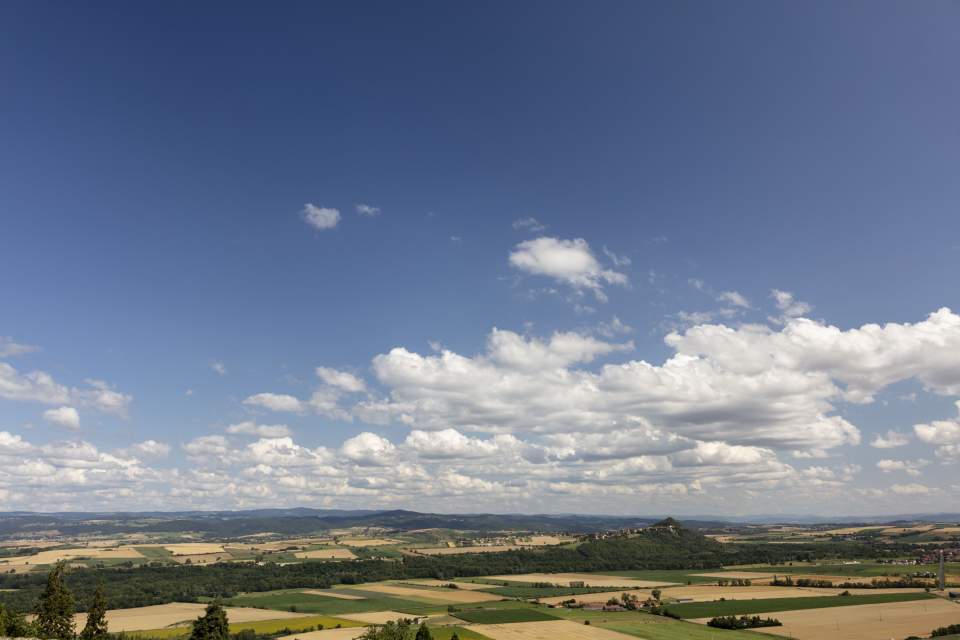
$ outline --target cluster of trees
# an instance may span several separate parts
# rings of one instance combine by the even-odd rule
[[[931,632],[931,637],[937,637],[948,636],[956,634],[960,634],[960,624],[953,624],[943,627],[937,628]]]
[[[732,586],[736,587],[743,586],[751,586],[753,582],[749,579],[739,579],[741,578],[726,579],[722,578],[718,580],[718,586]]]
[[[837,583],[831,580],[810,578],[799,578],[795,580],[788,575],[783,577],[774,576],[770,586],[830,588],[855,589],[878,589],[901,588],[925,588],[930,586],[928,581],[906,577],[895,579],[886,578],[882,580],[875,579],[869,582],[847,581]]]
[[[779,620],[772,618],[762,618],[759,616],[748,616],[746,615],[739,617],[731,615],[729,616],[721,616],[710,619],[707,624],[711,627],[726,629],[746,629],[779,626],[783,626]]]
[[[433,636],[425,622],[418,627],[410,620],[390,621],[384,625],[369,627],[366,632],[359,636],[358,640],[432,640]],[[460,640],[458,635],[455,631],[449,640]]]
[[[44,639],[73,640],[77,637],[74,620],[75,602],[73,595],[64,582],[65,564],[59,563],[47,574],[45,586],[38,599],[34,609],[36,616],[32,622],[27,622],[22,612],[8,611],[0,604],[0,635],[15,637],[23,637],[32,636]],[[79,635],[79,640],[105,640],[108,636],[108,627],[106,619],[106,602],[101,589],[97,587],[89,610],[86,623]]]

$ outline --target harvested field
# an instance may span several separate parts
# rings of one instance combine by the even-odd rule
[[[364,627],[331,629],[297,634],[286,636],[282,636],[283,640],[354,640],[367,631]]]
[[[531,536],[517,539],[517,544],[523,546],[549,546],[556,545],[573,540],[572,538],[561,538],[557,536],[543,535]]]
[[[347,538],[338,540],[338,543],[345,546],[360,547],[378,546],[402,544],[402,541],[383,538],[368,539],[350,538]]]
[[[486,576],[483,579],[494,580],[500,580],[510,582],[525,582],[529,583],[542,582],[555,583],[565,587],[571,582],[583,582],[585,586],[620,588],[643,588],[674,584],[673,583],[634,579],[622,577],[579,573],[530,573],[528,574]]]
[[[332,590],[303,590],[302,593],[347,600],[363,600],[363,597],[339,592]]]
[[[564,620],[551,621],[527,622],[505,624],[471,625],[465,628],[487,636],[493,640],[628,640],[634,637],[590,625],[586,625]]]
[[[668,587],[661,589],[661,596],[664,600],[677,599],[698,602],[709,602],[721,599],[732,600],[747,600],[758,599],[819,597],[839,594],[843,590],[833,589],[786,587],[774,587],[758,585],[747,587],[722,587],[711,585],[693,585],[678,587]],[[545,604],[557,604],[572,599],[585,603],[605,603],[611,598],[619,598],[625,592],[635,595],[642,600],[651,596],[651,589],[610,591],[587,594],[542,598],[538,600]],[[849,591],[854,595],[867,595],[881,593],[917,593],[920,589],[885,589],[881,591],[873,589],[854,589]]]
[[[928,602],[934,599],[932,595],[921,591],[902,594],[872,594],[857,596],[842,596],[834,594],[812,598],[790,598],[723,600],[669,604],[665,607],[670,615],[685,619],[720,616],[766,614],[788,610],[794,611],[901,603],[902,602]]]
[[[357,557],[348,549],[334,548],[332,549],[324,549],[300,552],[296,553],[296,557],[304,559],[328,559],[341,560],[354,559]]]
[[[902,638],[912,635],[927,636],[932,629],[950,624],[955,624],[960,617],[960,605],[938,598],[919,601],[866,605],[792,611],[773,612],[765,615],[780,620],[784,626],[763,628],[764,633],[780,635],[802,640],[874,640],[878,638]],[[707,618],[692,621],[706,624]]]
[[[502,599],[502,596],[476,591],[448,589],[444,590],[428,589],[420,589],[389,584],[368,584],[353,587],[358,590],[368,591],[417,600],[423,600],[445,604],[450,603],[474,603],[494,601]]]
[[[175,555],[192,555],[203,554],[224,553],[223,545],[218,543],[175,543],[177,544],[157,545],[141,545],[144,546],[159,546],[167,549]]]
[[[111,632],[158,629],[192,621],[204,613],[207,605],[200,603],[171,603],[169,604],[107,611],[107,620]],[[305,617],[305,614],[249,608],[227,607],[226,609],[230,623]],[[76,628],[82,629],[86,622],[86,614],[75,614]]]
[[[495,552],[508,551],[523,548],[519,545],[490,545],[492,546],[448,547],[416,548],[409,551],[426,555],[451,555],[471,553],[490,553]]]
[[[34,555],[9,557],[0,559],[0,569],[9,570],[9,565],[29,565],[54,564],[62,560],[73,560],[81,558],[104,559],[132,559],[145,557],[133,547],[107,548],[87,548],[77,548],[41,551]]]
[[[424,580],[408,580],[407,583],[435,587],[442,587],[451,583],[456,584],[459,589],[466,590],[481,590],[493,588],[493,585],[464,582],[458,582],[446,580],[426,579]]]
[[[387,622],[402,619],[408,619],[416,617],[410,614],[394,611],[380,611],[378,612],[355,613],[349,614],[341,614],[339,617],[370,624],[384,624]]]
[[[848,535],[855,534],[867,531],[872,531],[884,529],[886,527],[880,526],[862,526],[860,527],[853,527],[839,528],[821,532],[819,533],[834,535]]]

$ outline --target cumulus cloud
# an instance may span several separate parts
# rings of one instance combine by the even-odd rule
[[[229,425],[226,429],[226,433],[234,435],[248,435],[271,438],[285,437],[291,435],[291,431],[287,425],[268,425],[258,424],[252,421],[245,421],[238,423]]]
[[[923,468],[929,464],[929,461],[921,459],[913,461],[907,460],[901,460],[883,459],[878,461],[876,467],[885,473],[902,472],[914,477],[920,476]]]
[[[630,266],[632,264],[632,260],[627,255],[619,255],[610,250],[604,245],[602,249],[604,253],[616,267]]]
[[[45,404],[78,405],[93,408],[100,411],[124,415],[129,405],[133,400],[132,396],[115,391],[109,384],[101,380],[89,379],[85,381],[88,387],[72,388],[56,382],[52,376],[42,371],[35,371],[27,373],[21,373],[8,363],[0,362],[0,398],[18,401],[31,401]]]
[[[910,441],[910,436],[895,430],[889,430],[884,434],[876,434],[870,444],[873,448],[888,449],[906,446]]]
[[[939,489],[916,483],[911,483],[907,484],[895,484],[890,487],[890,491],[896,495],[905,496],[924,496],[939,493]]]
[[[733,306],[743,308],[749,308],[750,306],[749,300],[743,295],[736,291],[724,291],[718,294],[717,299],[718,301],[733,305]]]
[[[370,432],[363,432],[343,442],[340,451],[346,458],[361,465],[386,466],[397,462],[395,446],[388,440]]]
[[[322,207],[310,203],[306,203],[301,213],[305,222],[315,229],[321,231],[335,228],[340,221],[341,215],[339,209]]]
[[[375,217],[380,215],[381,209],[378,207],[367,204],[361,204],[356,204],[355,208],[356,214],[367,217]]]
[[[171,450],[170,445],[165,443],[150,439],[132,445],[129,449],[133,454],[146,457],[163,458],[168,456]]]
[[[513,221],[512,226],[515,230],[526,230],[535,233],[541,232],[546,230],[547,226],[531,216],[525,216],[517,219]]]
[[[781,313],[780,318],[769,318],[775,322],[782,323],[791,318],[807,315],[813,308],[811,304],[797,300],[792,292],[774,289],[770,292],[777,308]]]
[[[598,334],[609,339],[622,335],[628,334],[634,331],[633,327],[622,322],[617,316],[613,316],[609,322],[602,322],[598,324],[595,330]]]
[[[266,392],[252,395],[243,400],[244,405],[259,407],[273,411],[299,413],[303,411],[303,405],[299,399],[291,395],[285,394],[278,394]]]
[[[221,376],[226,375],[228,371],[225,364],[220,361],[214,361],[210,363],[210,368],[216,373]]]
[[[510,254],[509,261],[514,268],[530,274],[546,276],[571,287],[576,291],[588,290],[593,292],[599,300],[605,300],[604,285],[628,285],[628,277],[619,272],[603,268],[592,252],[587,242],[582,239],[567,240],[550,237],[541,237],[519,243]]]
[[[366,387],[364,381],[351,373],[327,367],[316,367],[316,375],[326,384],[346,392],[353,393],[357,393],[365,391]]]
[[[46,410],[43,414],[43,418],[47,421],[53,424],[75,430],[80,429],[80,417],[78,412],[75,408],[67,406],[63,406],[58,408]]]
[[[0,357],[14,357],[34,352],[39,350],[38,346],[16,342],[11,336],[0,336]]]

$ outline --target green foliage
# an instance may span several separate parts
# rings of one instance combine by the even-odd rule
[[[102,588],[99,586],[95,592],[93,601],[89,609],[86,624],[80,634],[80,640],[102,640],[108,637],[108,626],[106,618],[107,605],[103,593]]]
[[[229,640],[229,626],[226,613],[222,606],[218,603],[212,603],[207,606],[204,614],[196,619],[193,624],[190,640]]]
[[[19,637],[24,637],[37,635],[32,625],[27,622],[25,617],[22,613],[9,611],[0,603],[0,636]]]
[[[960,634],[960,624],[952,624],[947,626],[938,628],[931,632],[931,637],[941,637],[948,636],[956,634]]]
[[[426,623],[422,623],[416,633],[415,640],[433,640],[433,637]]]
[[[412,629],[408,620],[401,620],[399,621],[390,621],[383,625],[378,625],[370,628],[363,634],[357,640],[410,640]]]
[[[762,618],[759,616],[745,616],[737,617],[732,615],[712,618],[707,622],[707,626],[724,629],[748,629],[764,627],[783,626],[779,620],[772,618]]]
[[[41,594],[37,603],[37,614],[35,625],[39,637],[47,639],[72,640],[75,635],[75,631],[73,615],[75,610],[74,598],[64,581],[65,563],[59,562],[51,569],[47,577],[46,586]]]
[[[877,604],[928,599],[936,596],[925,593],[888,593],[853,596],[834,596],[745,600],[727,600],[721,601],[685,603],[666,606],[665,613],[680,618],[696,618],[765,613],[781,611],[813,609],[856,605]]]

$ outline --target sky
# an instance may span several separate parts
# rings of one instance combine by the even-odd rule
[[[440,512],[854,515],[960,511],[960,290],[960,154],[959,5],[954,2],[747,2],[453,2],[123,3],[9,2],[0,12],[0,510],[156,510],[282,507],[413,509]]]

